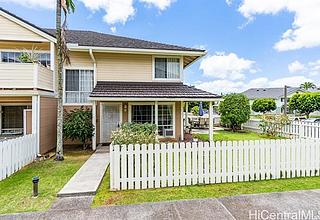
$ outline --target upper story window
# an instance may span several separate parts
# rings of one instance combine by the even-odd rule
[[[155,79],[180,79],[181,70],[180,59],[181,58],[155,58],[154,62],[155,64]]]
[[[1,62],[8,63],[21,63],[20,59],[19,61],[19,56],[23,53],[21,52],[7,52],[3,51],[5,52],[1,52]],[[50,54],[48,53],[39,53],[37,58],[39,62],[40,63],[44,66],[49,67],[50,65]]]
[[[71,70],[69,69],[65,71],[65,103],[71,103],[75,104],[80,103],[88,103],[88,98],[93,89],[94,77],[94,71],[92,70]]]

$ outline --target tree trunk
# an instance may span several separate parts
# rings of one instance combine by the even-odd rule
[[[57,0],[56,17],[56,25],[57,53],[57,57],[58,61],[57,68],[58,88],[57,87],[58,93],[58,97],[57,116],[57,133],[56,160],[61,161],[64,159],[63,154],[63,83],[62,79],[63,61],[62,53],[61,36],[61,0]]]

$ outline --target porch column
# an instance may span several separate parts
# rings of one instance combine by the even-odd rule
[[[50,42],[50,68],[53,72],[53,77],[52,75],[53,81],[53,90],[56,91],[56,79],[55,75],[56,77],[55,68],[55,44],[52,42]]]
[[[37,150],[37,154],[41,153],[40,152],[40,116],[40,96],[32,96],[32,134],[36,134]]]
[[[92,139],[92,150],[96,150],[96,144],[97,146],[96,139],[96,131],[97,133],[96,124],[96,101],[94,101],[92,107],[92,122],[94,129],[94,133]]]
[[[184,121],[183,123],[184,113],[183,115],[184,111],[184,103],[185,102],[181,101],[181,113],[180,111],[181,121],[180,125],[181,129],[181,141],[184,141]]]
[[[210,101],[209,104],[209,141],[212,142],[213,140],[213,108],[212,101]]]
[[[188,102],[185,102],[185,108],[184,123],[184,128],[185,130],[188,126]]]

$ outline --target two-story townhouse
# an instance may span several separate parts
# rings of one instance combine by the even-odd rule
[[[205,55],[206,51],[202,50],[100,33],[91,31],[67,30],[67,37],[68,47],[72,64],[64,66],[64,109],[69,110],[83,106],[87,106],[92,109],[95,128],[95,135],[93,139],[93,149],[100,143],[108,143],[112,132],[118,128],[123,122],[153,123],[158,126],[159,137],[164,140],[183,141],[185,128],[184,109],[188,101],[209,101],[212,110],[212,103],[220,96],[183,84],[183,71],[194,62]],[[21,117],[23,128],[20,123],[18,127],[26,131],[31,130],[39,133],[39,140],[40,152],[44,152],[50,148],[54,147],[56,119],[56,75],[54,67],[55,53],[55,30],[39,28],[6,11],[1,9],[0,25],[2,30],[0,37],[1,54],[4,58],[0,64],[0,75],[6,76],[6,82],[1,79],[0,86],[1,103],[9,100],[13,103],[20,104],[22,97],[28,104],[19,106],[25,114]],[[42,64],[22,64],[14,58],[22,49],[29,49],[35,46],[47,60]],[[32,116],[32,126],[27,124]],[[213,126],[211,122],[210,130],[212,134]],[[33,109],[28,115],[28,108]],[[43,82],[46,75],[48,81]],[[8,62],[6,57],[11,57]]]

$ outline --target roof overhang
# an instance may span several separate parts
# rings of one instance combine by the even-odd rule
[[[74,51],[85,52],[91,50],[94,52],[99,52],[120,53],[125,53],[140,54],[161,55],[170,55],[191,56],[198,56],[196,57],[202,56],[200,57],[207,55],[206,51],[191,51],[185,50],[187,51],[179,50],[170,50],[150,49],[129,48],[104,47],[98,47],[84,46],[80,46],[76,44],[67,44],[68,48],[70,51]]]
[[[48,42],[52,42],[56,43],[56,38],[50,35],[39,28],[38,28],[34,25],[32,25],[28,23],[22,19],[18,18],[18,17],[11,14],[4,10],[3,11],[0,7],[0,15],[21,26],[39,35],[44,38],[45,38],[44,42],[46,42],[46,39]]]
[[[91,101],[110,101],[114,102],[119,101],[131,101],[129,102],[137,101],[135,102],[143,101],[148,102],[161,101],[165,102],[180,101],[200,101],[207,102],[214,101],[218,101],[222,98],[218,97],[214,98],[183,98],[185,97],[177,98],[163,98],[159,97],[151,98],[153,97],[148,98],[140,97],[129,97],[131,98],[125,97],[89,97],[88,100]]]

